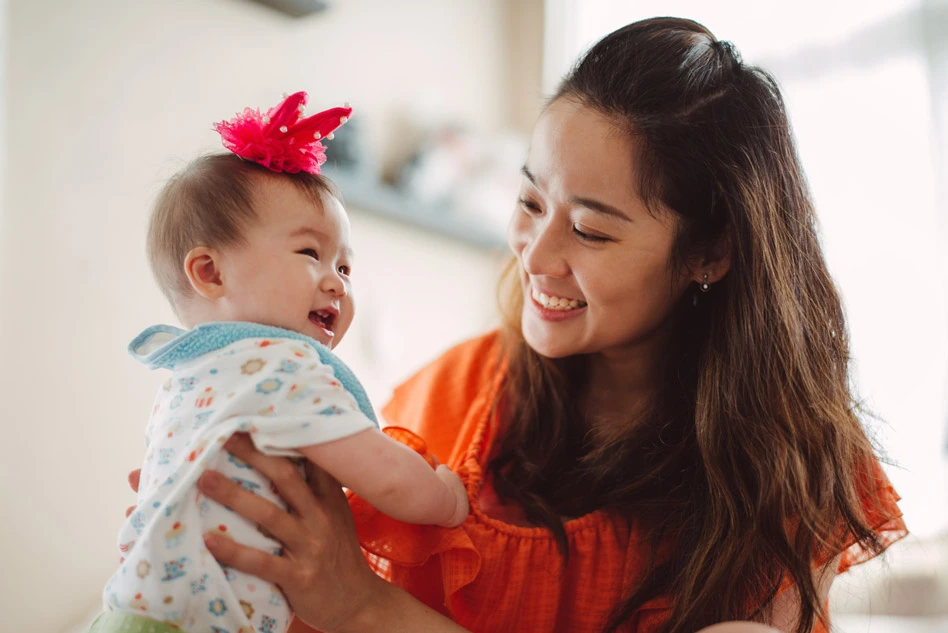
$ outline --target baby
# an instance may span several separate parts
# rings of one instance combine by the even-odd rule
[[[280,507],[286,507],[265,478],[221,448],[234,432],[247,432],[260,450],[273,455],[300,456],[312,461],[380,510],[404,522],[457,526],[468,516],[468,500],[461,480],[446,466],[433,470],[421,456],[380,432],[372,409],[358,380],[330,350],[342,339],[354,318],[348,220],[332,184],[318,173],[326,155],[320,142],[348,119],[351,108],[336,108],[302,119],[306,93],[295,93],[265,114],[250,110],[216,126],[231,153],[198,158],[168,182],[155,204],[148,236],[148,253],[155,277],[188,331],[160,325],[147,329],[130,343],[130,352],[149,367],[171,370],[172,376],[159,391],[146,432],[146,452],[136,508],[120,531],[121,566],[103,591],[106,610],[92,626],[90,632],[184,630],[193,633],[280,633],[287,628],[292,612],[277,586],[218,564],[203,545],[203,534],[212,531],[278,555],[282,545],[254,524],[199,494],[195,482],[205,469],[217,470]]]

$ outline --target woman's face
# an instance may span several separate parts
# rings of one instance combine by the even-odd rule
[[[519,202],[508,227],[508,243],[517,257],[524,298],[521,320],[523,334],[529,346],[542,355],[555,358],[579,354],[638,354],[661,343],[661,327],[691,279],[673,273],[672,250],[677,223],[673,212],[663,210],[651,215],[637,193],[638,166],[636,141],[597,111],[564,97],[552,103],[537,121],[523,175]]]

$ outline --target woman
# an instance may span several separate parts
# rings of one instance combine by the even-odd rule
[[[743,64],[732,47],[690,20],[660,18],[630,24],[598,42],[569,74],[537,122],[508,236],[514,257],[505,280],[505,328],[455,348],[400,387],[383,413],[388,421],[416,432],[403,439],[456,470],[467,485],[473,513],[454,531],[403,526],[353,499],[354,522],[336,483],[313,471],[313,492],[287,461],[260,456],[240,437],[229,448],[272,479],[295,512],[287,514],[211,472],[204,475],[202,491],[270,530],[287,547],[281,559],[211,536],[207,545],[221,562],[280,584],[301,620],[323,631],[419,631],[623,631],[677,633],[760,629],[746,620],[797,633],[825,629],[827,592],[835,574],[872,556],[905,533],[896,501],[859,422],[848,384],[848,341],[840,301],[819,247],[814,215],[779,91],[769,74]],[[353,526],[373,565],[366,565]]]

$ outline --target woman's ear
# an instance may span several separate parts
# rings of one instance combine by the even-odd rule
[[[184,260],[184,271],[192,288],[196,294],[206,299],[217,299],[224,295],[224,286],[222,277],[221,260],[220,254],[214,249],[204,246],[200,246],[189,251]]]
[[[731,260],[731,241],[729,231],[725,230],[721,236],[715,242],[705,249],[703,255],[693,268],[694,274],[692,279],[698,283],[715,283],[721,280],[729,271]]]

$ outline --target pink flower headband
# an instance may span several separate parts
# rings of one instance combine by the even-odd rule
[[[297,173],[302,171],[314,174],[322,173],[320,167],[326,160],[325,149],[320,140],[324,138],[333,139],[332,133],[349,119],[353,108],[348,106],[332,108],[302,119],[308,94],[301,91],[285,97],[283,101],[263,114],[258,110],[247,108],[233,119],[215,124],[214,128],[221,136],[225,147],[242,158],[256,162],[275,172]]]

